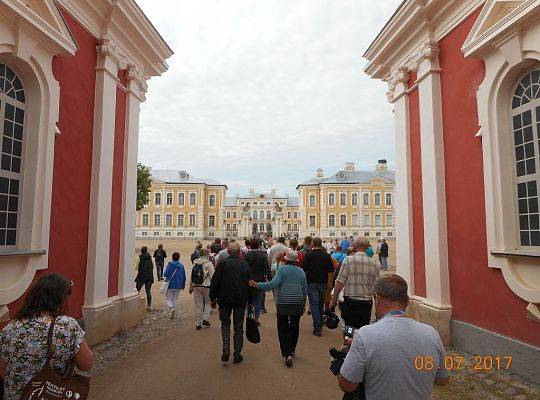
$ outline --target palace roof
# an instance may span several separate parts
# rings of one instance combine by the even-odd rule
[[[202,184],[210,186],[227,186],[212,179],[204,179],[195,177],[191,175],[185,171],[169,170],[151,170],[152,179],[165,183],[174,184]]]

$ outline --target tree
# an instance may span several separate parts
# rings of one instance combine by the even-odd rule
[[[137,163],[137,197],[136,201],[137,211],[142,209],[146,203],[147,196],[149,192],[152,183],[151,178],[151,172],[150,168],[146,166],[141,163]]]

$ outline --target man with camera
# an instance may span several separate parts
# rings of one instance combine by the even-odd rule
[[[369,400],[429,400],[434,384],[443,386],[449,384],[449,375],[444,365],[445,352],[440,336],[434,328],[406,316],[405,311],[409,301],[407,284],[404,279],[397,275],[385,275],[377,279],[374,286],[377,323],[361,327],[355,334],[338,376],[340,388],[346,393],[355,392],[363,383],[365,390],[365,398]],[[426,361],[421,369],[416,368],[415,359],[421,357]]]

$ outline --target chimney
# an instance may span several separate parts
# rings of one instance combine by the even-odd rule
[[[277,192],[277,190],[275,189],[271,189],[271,194],[274,196],[276,196]]]
[[[316,179],[322,179],[324,178],[324,174],[323,169],[320,168],[316,170]]]
[[[387,164],[387,160],[385,159],[382,159],[378,160],[378,165],[377,163],[376,171],[387,171],[388,169]]]
[[[251,195],[254,195],[255,193],[255,191],[252,187],[249,191],[250,196]]]
[[[345,165],[345,166],[344,170],[347,171],[353,171],[355,170],[354,163],[355,162],[347,162]]]

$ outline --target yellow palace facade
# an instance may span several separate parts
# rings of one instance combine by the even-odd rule
[[[261,233],[276,236],[318,236],[329,239],[363,235],[371,237],[386,236],[395,236],[395,172],[387,170],[386,160],[380,160],[374,171],[356,171],[353,163],[347,163],[344,169],[326,178],[322,169],[317,170],[315,177],[297,186],[298,196],[278,195],[275,189],[267,193],[259,193],[252,189],[248,194],[228,197],[226,185],[213,180],[196,178],[185,171],[157,170],[152,172],[152,184],[145,207],[137,212],[136,233],[138,238],[171,239],[211,239],[217,237],[242,238]]]

